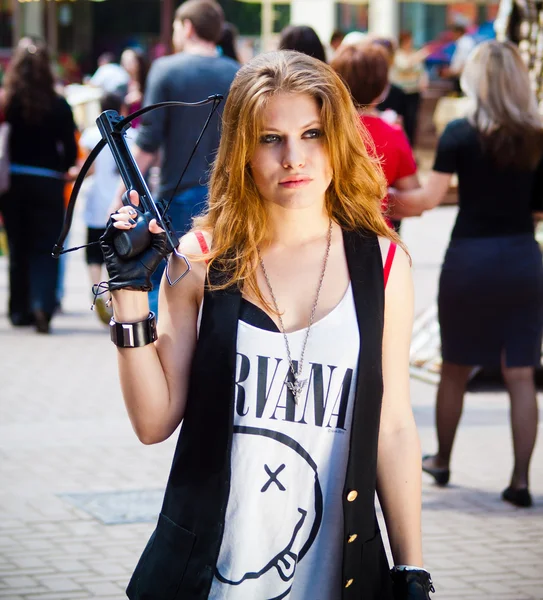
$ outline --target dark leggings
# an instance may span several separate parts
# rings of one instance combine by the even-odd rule
[[[515,488],[524,488],[529,486],[529,467],[536,441],[538,425],[538,409],[533,367],[507,367],[503,359],[502,364],[502,375],[510,397],[510,418],[513,444],[514,464],[509,485]],[[438,452],[435,458],[435,467],[449,467],[453,445],[463,409],[464,396],[468,380],[473,367],[443,362],[441,377],[437,395],[436,421],[438,440]]]
[[[409,141],[411,147],[414,147],[416,143],[416,137],[418,125],[418,118],[421,99],[421,94],[417,92],[415,93],[410,93],[405,95],[404,129]]]
[[[8,239],[9,255],[9,275],[10,291],[8,313],[13,323],[26,320],[37,311],[42,311],[49,317],[54,313],[56,302],[56,288],[58,276],[58,260],[52,258],[51,253],[62,226],[64,214],[64,203],[63,199],[64,181],[42,177],[13,175],[11,183],[11,188],[0,200],[0,206]]]

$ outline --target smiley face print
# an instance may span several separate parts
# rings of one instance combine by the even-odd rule
[[[254,427],[234,426],[232,461],[238,466],[232,473],[230,493],[226,517],[226,525],[210,598],[227,598],[231,600],[278,600],[288,596],[297,567],[314,542],[322,522],[323,500],[316,464],[301,445],[283,433]]]

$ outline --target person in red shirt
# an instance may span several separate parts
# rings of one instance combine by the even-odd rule
[[[379,45],[366,42],[341,47],[330,64],[348,86],[359,113],[368,150],[379,162],[389,186],[399,190],[410,190],[420,187],[415,159],[407,138],[400,126],[387,123],[376,108],[387,92],[389,63],[386,51]],[[391,219],[399,219],[403,217],[420,215],[419,207],[405,203],[389,205],[388,195],[383,201],[383,209],[391,225]]]

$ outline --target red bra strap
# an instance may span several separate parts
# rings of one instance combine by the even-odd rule
[[[386,288],[387,283],[396,250],[397,246],[395,243],[390,243],[386,258],[383,272],[384,276],[384,287]]]
[[[203,254],[205,254],[209,253],[209,249],[205,239],[201,231],[195,231],[194,233],[198,241]]]

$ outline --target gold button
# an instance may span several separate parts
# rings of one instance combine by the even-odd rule
[[[358,537],[357,534],[353,534],[348,537],[348,543],[350,543],[354,542],[357,538]]]
[[[346,588],[347,588],[351,586],[353,584],[354,580],[355,579],[350,579],[346,582],[345,587]]]
[[[350,491],[347,496],[347,500],[350,502],[352,502],[357,498],[358,494],[359,493],[356,490]]]

